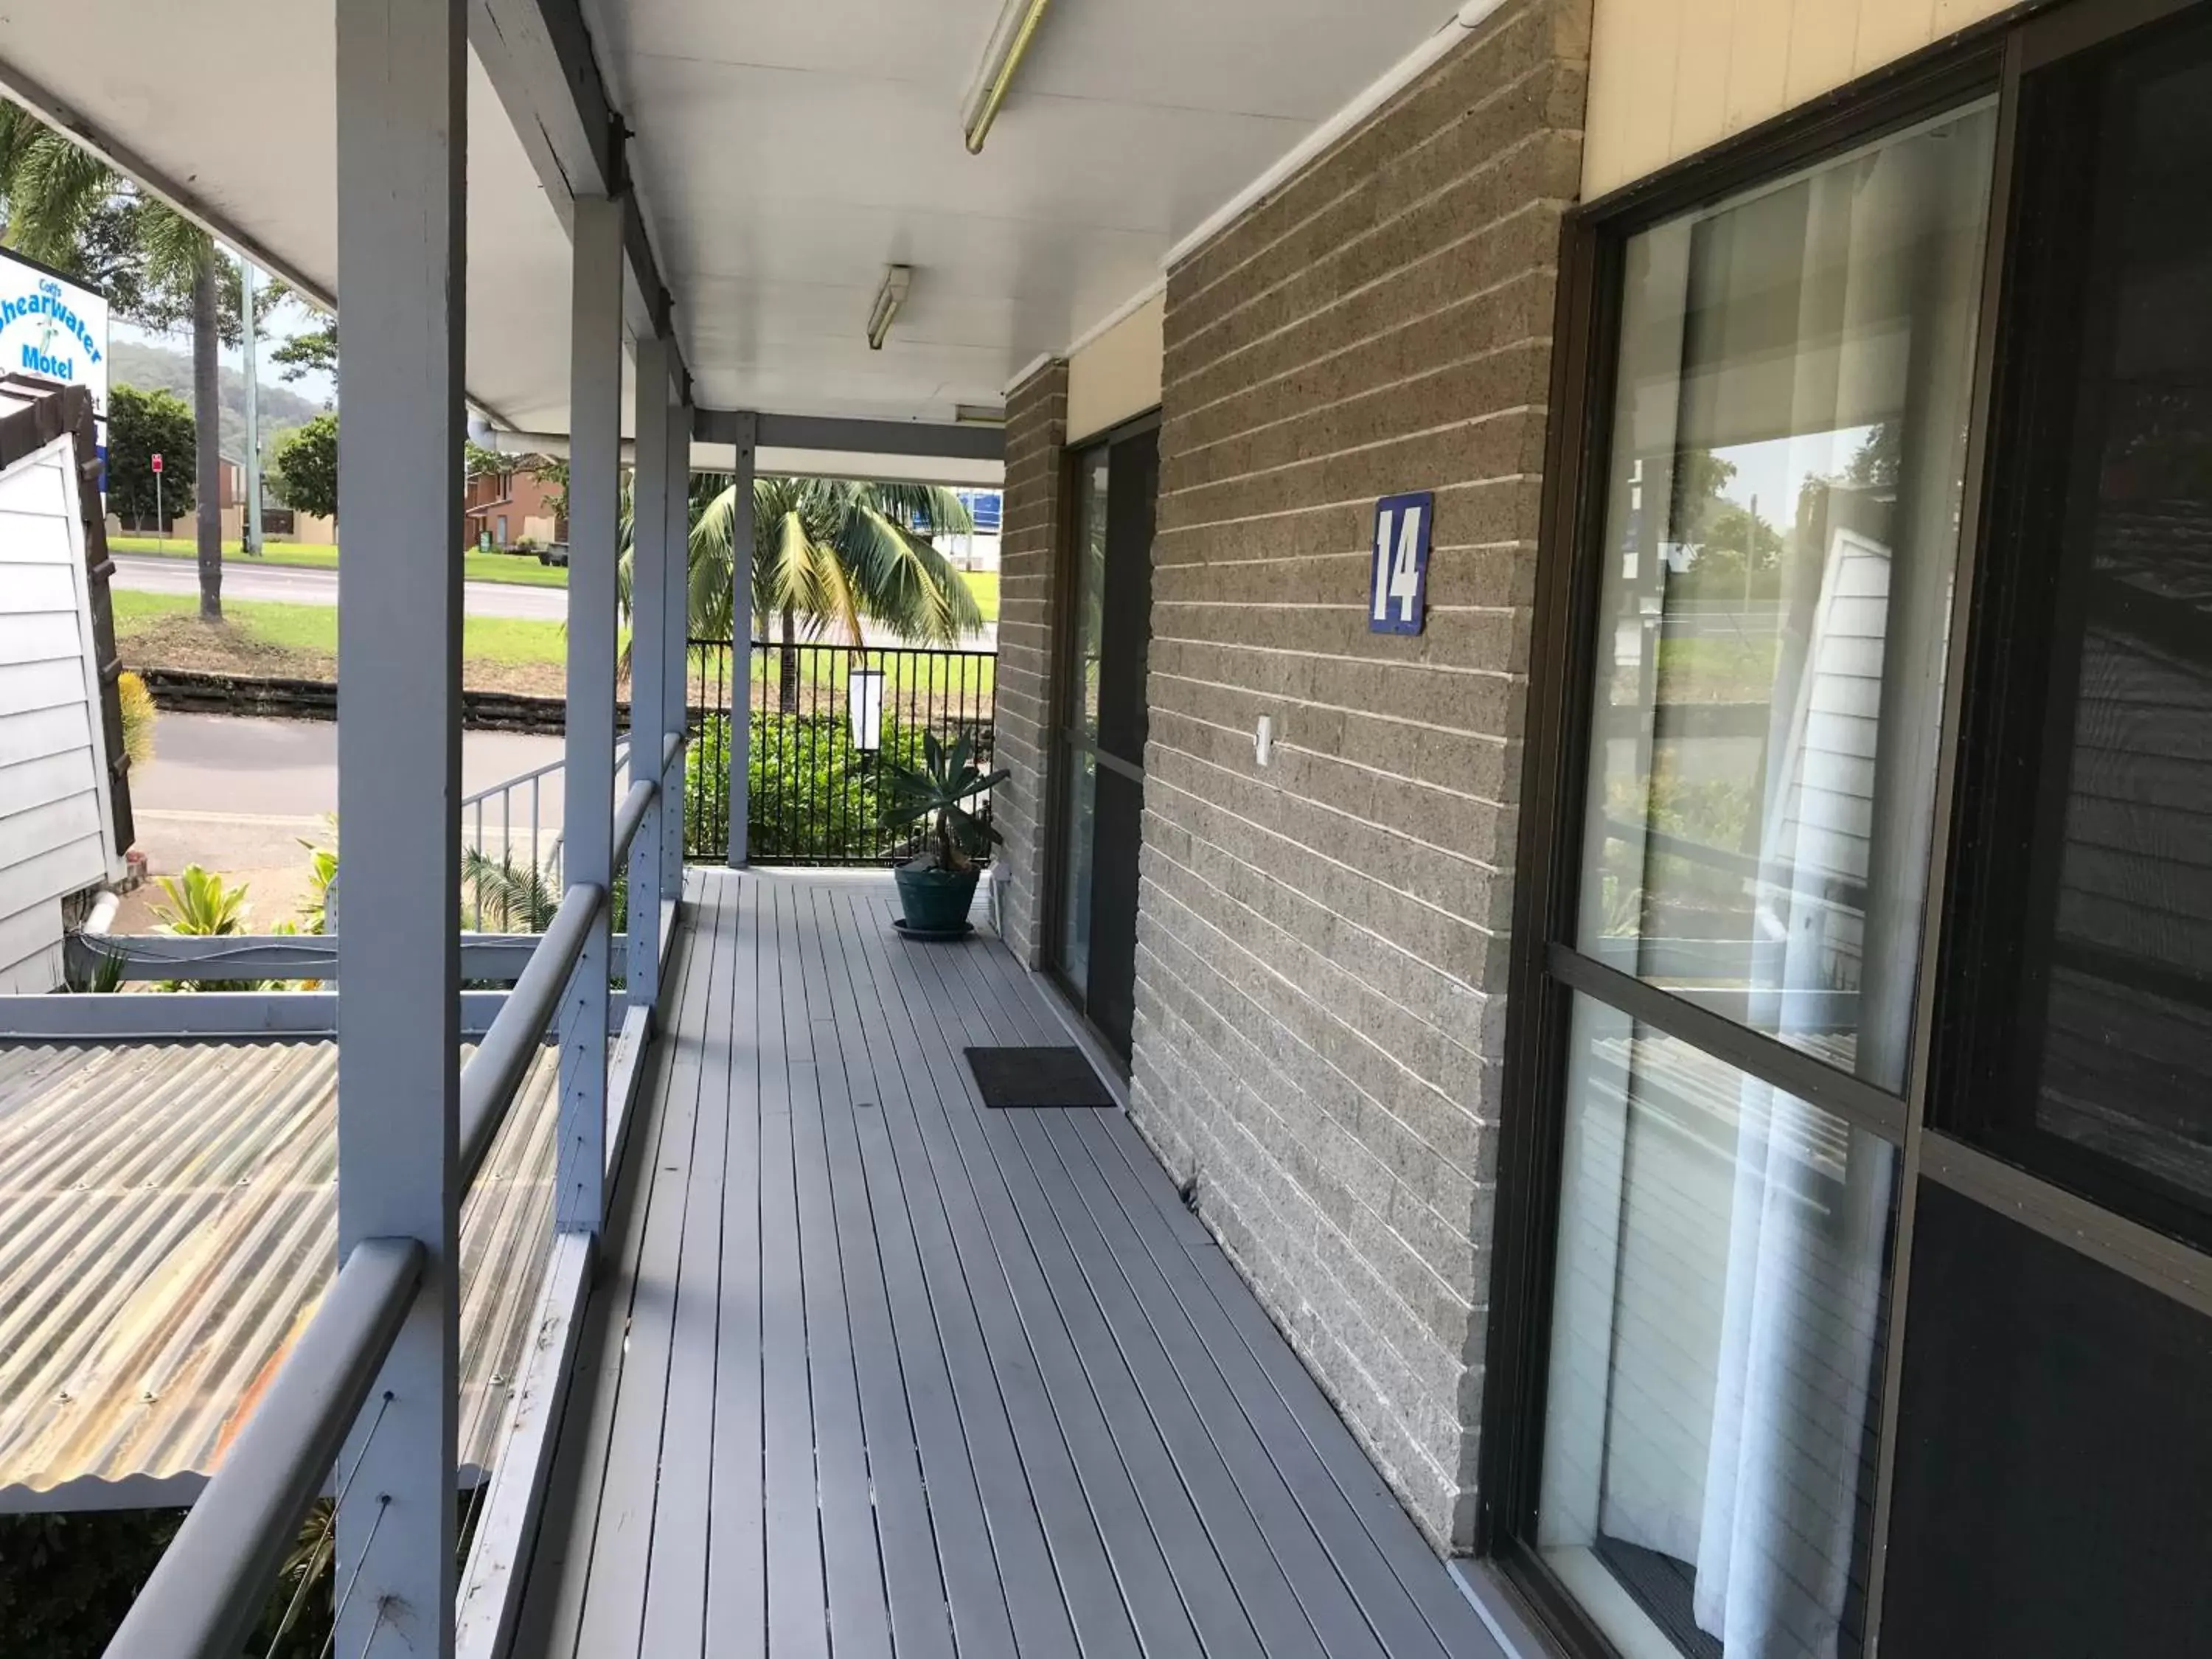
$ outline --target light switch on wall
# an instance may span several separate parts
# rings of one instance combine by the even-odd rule
[[[1255,730],[1255,757],[1257,764],[1263,768],[1271,765],[1274,739],[1274,728],[1272,716],[1261,715],[1258,720]]]

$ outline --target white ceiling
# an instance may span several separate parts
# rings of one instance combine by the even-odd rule
[[[1056,351],[1156,278],[1166,250],[1446,20],[1449,0],[1054,0],[981,156],[963,143],[961,106],[1000,6],[994,0],[586,0],[604,73],[635,133],[632,165],[702,400],[714,405],[944,420],[957,403],[996,403],[1008,379],[1042,352]],[[863,326],[886,264],[915,267],[912,292],[884,351],[867,350]]]
[[[994,403],[1024,364],[1069,342],[1157,278],[1165,251],[1447,19],[1450,0],[1055,0],[981,157],[966,154],[959,112],[1000,0],[585,0],[602,70],[634,135],[630,164],[702,406],[949,420],[956,403]],[[188,27],[168,0],[0,0],[0,76],[177,183],[219,224],[325,292],[336,289],[331,0],[193,0]],[[568,288],[567,240],[485,76],[471,62],[468,388],[485,405],[526,430],[566,430]],[[914,289],[884,351],[867,349],[863,325],[885,264],[914,265]]]

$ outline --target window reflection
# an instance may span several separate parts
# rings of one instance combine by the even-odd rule
[[[1584,951],[1891,1088],[1902,1085],[1925,866],[1996,116],[1984,106],[1903,135],[1775,186],[1644,233],[1628,244],[1581,936]]]
[[[1571,1044],[1550,1386],[1537,1541],[1549,1565],[1626,1655],[1715,1659],[1824,1659],[1858,1650],[1879,1363],[1895,1155],[1887,1144],[1593,1000],[1578,999]]]

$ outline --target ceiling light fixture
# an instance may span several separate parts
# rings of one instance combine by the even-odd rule
[[[1004,405],[989,405],[958,404],[955,407],[955,420],[957,424],[983,427],[1004,428],[1007,421]]]
[[[908,293],[912,277],[912,266],[896,264],[887,266],[884,279],[873,303],[867,328],[867,341],[871,349],[882,350],[894,321]]]
[[[982,59],[963,112],[967,148],[971,154],[981,153],[988,135],[1049,3],[1049,0],[1006,0]]]

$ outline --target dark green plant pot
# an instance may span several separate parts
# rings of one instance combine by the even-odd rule
[[[949,935],[964,932],[981,874],[979,866],[958,872],[933,868],[901,867],[894,872],[908,932],[919,935]]]

